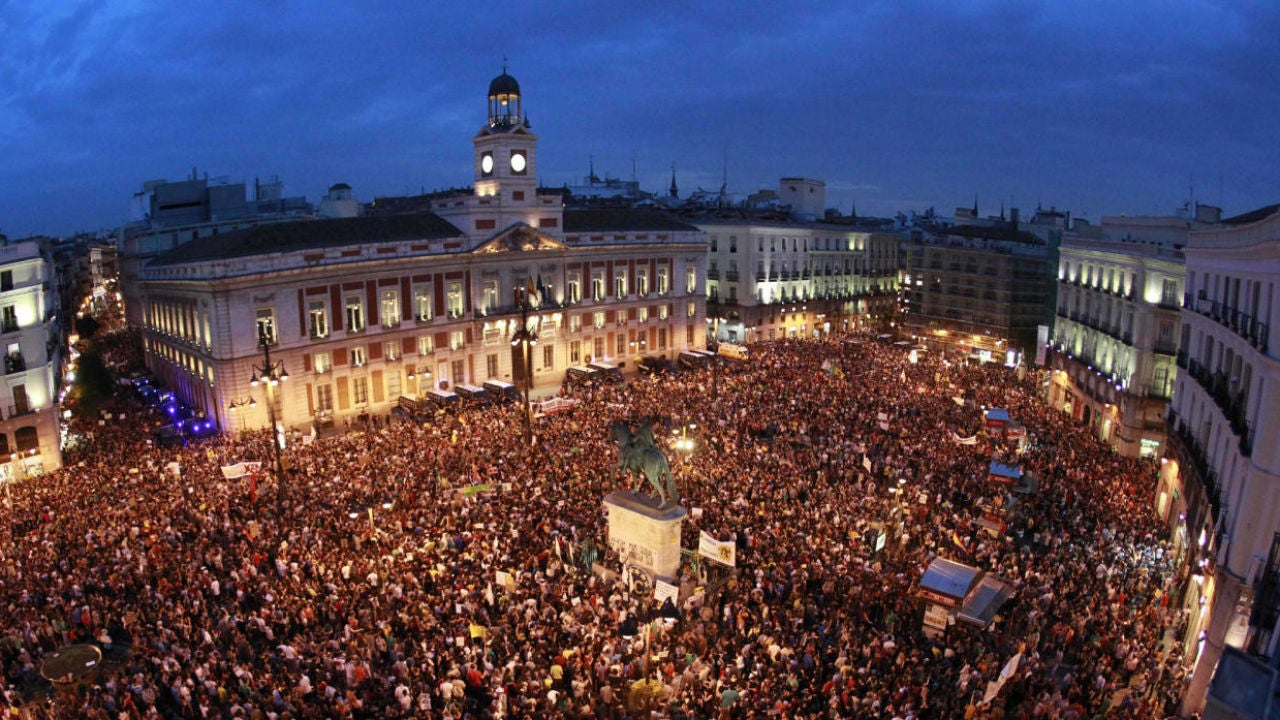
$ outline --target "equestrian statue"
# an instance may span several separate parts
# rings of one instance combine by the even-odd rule
[[[661,506],[678,503],[680,496],[668,462],[662,451],[658,449],[652,429],[648,423],[643,423],[635,433],[626,422],[616,421],[611,424],[611,437],[618,445],[618,461],[615,469],[619,470],[625,475],[635,472],[648,481]]]

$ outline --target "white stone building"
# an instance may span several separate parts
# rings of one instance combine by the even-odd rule
[[[264,225],[188,243],[154,259],[140,271],[141,316],[148,364],[179,396],[229,430],[268,426],[265,395],[248,384],[255,365],[263,364],[259,335],[268,337],[272,361],[282,363],[290,378],[273,391],[275,413],[283,426],[301,428],[392,409],[400,396],[419,397],[431,390],[495,380],[525,385],[519,323],[524,314],[539,343],[530,350],[533,392],[558,390],[568,367],[596,361],[627,367],[640,354],[675,356],[682,350],[705,347],[706,241],[699,229],[655,210],[565,210],[559,191],[537,186],[537,140],[523,116],[519,84],[504,72],[489,87],[488,120],[473,139],[475,187],[409,199],[420,212]]]
[[[709,244],[707,275],[709,332],[718,341],[749,342],[788,337],[810,337],[831,332],[886,326],[895,318],[897,309],[899,236],[835,223],[753,218],[749,216],[737,219],[697,219],[693,221],[707,236]],[[819,190],[810,210],[825,203],[820,180],[782,179],[783,195],[788,188]]]
[[[62,344],[58,312],[58,280],[50,248],[43,241],[29,240],[0,244],[0,341],[3,345],[3,382],[0,386],[0,456],[5,462],[0,468],[0,479],[7,481],[52,471],[61,467],[61,444],[57,397]]]
[[[1208,225],[1179,217],[1149,218],[1105,217],[1096,232],[1065,234],[1059,253],[1057,309],[1051,344],[1055,348],[1048,402],[1091,427],[1097,438],[1123,455],[1159,458],[1165,442],[1165,411],[1174,387],[1185,264],[1182,249],[1192,228]]]
[[[1280,602],[1280,423],[1280,349],[1274,329],[1280,318],[1280,206],[1271,206],[1191,232],[1186,249],[1186,279],[1176,383],[1168,417],[1170,432],[1168,452],[1159,475],[1156,510],[1170,522],[1174,551],[1185,554],[1191,573],[1184,604],[1192,619],[1183,640],[1188,660],[1194,664],[1192,682],[1183,706],[1186,711],[1199,709],[1224,646],[1236,647],[1256,655],[1275,657],[1277,646],[1275,628]]]

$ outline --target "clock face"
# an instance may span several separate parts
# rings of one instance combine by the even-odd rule
[[[481,169],[484,174],[487,175],[492,173],[494,165],[494,161],[491,154],[486,153],[482,156],[481,163]]]
[[[526,170],[526,159],[524,153],[520,152],[513,152],[510,161],[510,165],[513,172],[522,173]]]

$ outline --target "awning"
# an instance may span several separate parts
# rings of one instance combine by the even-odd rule
[[[919,596],[932,602],[951,608],[959,608],[972,589],[978,584],[981,574],[979,569],[957,562],[938,558],[930,563],[920,582]]]
[[[958,620],[984,628],[988,626],[994,617],[1012,594],[1013,586],[997,576],[990,574],[985,574],[978,585],[966,599],[957,614]]]

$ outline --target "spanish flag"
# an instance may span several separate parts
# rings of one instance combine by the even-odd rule
[[[971,555],[971,551],[966,545],[954,529],[951,536],[954,544],[966,555]]]

